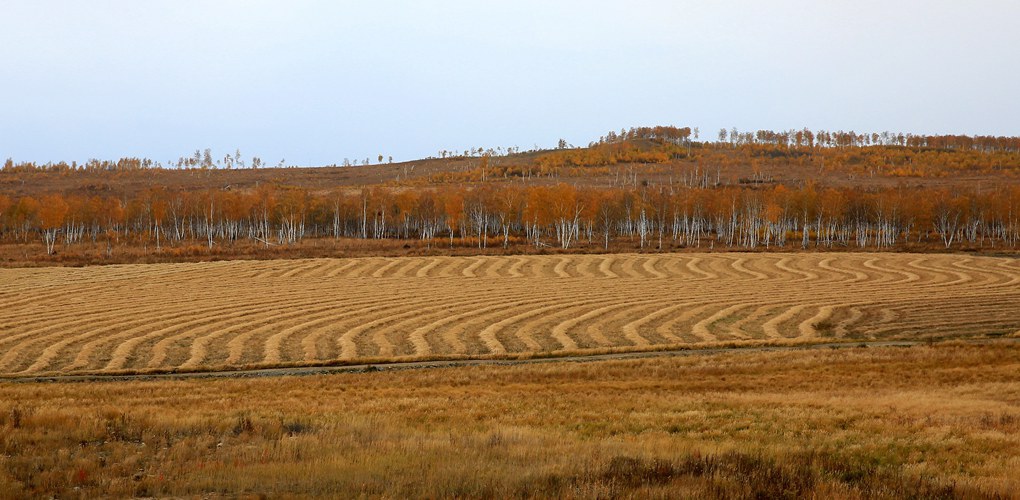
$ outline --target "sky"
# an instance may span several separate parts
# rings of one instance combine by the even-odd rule
[[[610,131],[633,126],[668,125],[699,127],[702,139],[714,139],[721,127],[745,130],[803,128],[837,130],[1020,135],[1019,2],[1012,0],[934,0],[612,1],[541,1],[143,0],[3,0],[0,4],[0,158],[38,162],[147,157],[164,163],[209,147],[217,158],[239,149],[246,158],[257,154],[268,164],[321,165],[384,155],[402,161],[476,147],[553,147],[560,138],[581,146]]]

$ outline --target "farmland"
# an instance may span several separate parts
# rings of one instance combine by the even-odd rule
[[[690,130],[666,127],[606,135],[587,147],[527,152],[474,149],[406,163],[312,168],[248,168],[236,157],[223,166],[195,157],[169,169],[145,160],[40,165],[7,163],[0,173],[0,498],[39,496],[609,497],[878,498],[1017,497],[1020,306],[1017,138],[761,132],[713,142],[689,140]]]
[[[744,346],[861,340],[984,338],[1020,334],[1020,264],[1012,258],[880,253],[694,253],[665,255],[617,254],[279,260],[0,270],[0,373],[9,376],[210,370],[429,359],[497,358],[718,346]]]

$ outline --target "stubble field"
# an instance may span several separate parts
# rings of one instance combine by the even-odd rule
[[[708,254],[507,256],[282,260],[0,270],[0,375],[27,376],[50,374],[182,371],[394,360],[520,356],[704,346],[872,340],[1018,336],[1020,329],[1020,264],[1016,259],[959,255],[819,253],[805,254]]]

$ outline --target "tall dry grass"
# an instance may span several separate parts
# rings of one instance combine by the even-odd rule
[[[936,345],[932,346],[756,353],[584,363],[473,367],[264,379],[149,381],[98,383],[0,383],[0,497],[192,496],[545,497],[649,496],[654,497],[962,497],[1020,494],[1020,351],[1011,346]]]

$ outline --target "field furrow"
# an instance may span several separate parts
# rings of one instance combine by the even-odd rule
[[[695,254],[502,256],[280,260],[0,270],[0,374],[109,372],[125,370],[190,370],[407,357],[478,356],[615,348],[641,349],[690,344],[917,338],[1016,334],[1020,324],[1020,268],[1015,259],[961,255],[926,255],[859,253],[742,254],[737,252]]]

